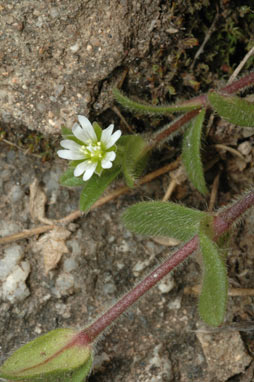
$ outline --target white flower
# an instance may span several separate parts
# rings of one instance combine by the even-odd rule
[[[102,131],[100,139],[99,140],[94,128],[88,119],[84,116],[79,115],[78,118],[79,124],[75,123],[72,129],[72,134],[80,141],[84,143],[81,145],[71,140],[67,139],[60,142],[60,145],[66,150],[59,150],[57,153],[59,157],[71,160],[83,160],[76,167],[74,171],[74,176],[78,177],[83,174],[83,180],[86,181],[91,178],[94,173],[100,175],[103,169],[107,169],[112,167],[112,163],[115,159],[116,155],[113,147],[115,143],[121,136],[121,131],[118,130],[112,134],[114,125],[112,124]]]

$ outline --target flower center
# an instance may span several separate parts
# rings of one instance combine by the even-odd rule
[[[90,142],[86,145],[83,145],[80,149],[81,152],[85,155],[86,159],[90,160],[91,161],[96,162],[101,161],[104,155],[104,151],[102,147],[101,142]]]

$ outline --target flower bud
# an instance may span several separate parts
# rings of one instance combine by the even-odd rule
[[[71,329],[56,329],[34,340],[23,346],[11,355],[0,368],[0,377],[8,381],[39,382],[81,382],[90,372],[92,364],[92,351],[90,345],[82,343],[78,332]]]

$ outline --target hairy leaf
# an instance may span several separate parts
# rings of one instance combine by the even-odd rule
[[[254,127],[254,104],[249,102],[242,98],[235,96],[224,95],[214,92],[210,92],[208,95],[208,99],[211,105],[214,109],[219,115],[227,120],[231,123],[240,126]]]
[[[227,294],[227,272],[223,254],[220,253],[217,246],[208,236],[201,232],[199,235],[200,245],[203,261],[203,281],[201,294],[199,300],[199,312],[201,317],[208,325],[217,326],[223,322],[226,308]]]
[[[151,236],[160,236],[173,237],[179,240],[188,240],[199,232],[200,221],[207,216],[207,213],[185,207],[174,203],[168,202],[153,201],[151,202],[142,202],[132,206],[125,211],[122,217],[124,223],[128,229],[139,234]]]
[[[96,202],[113,180],[117,177],[121,170],[120,166],[114,166],[112,169],[105,171],[99,176],[95,174],[86,183],[81,193],[80,200],[80,208],[82,211],[86,211]]]
[[[71,187],[75,186],[79,186],[84,185],[85,182],[83,181],[82,177],[75,177],[74,174],[74,167],[67,169],[65,173],[61,175],[60,180],[60,184],[63,184],[61,185]]]
[[[89,374],[92,364],[92,352],[90,346],[85,345],[81,346],[75,342],[78,332],[71,329],[57,329],[39,337],[23,346],[13,353],[4,363],[0,368],[0,377],[8,381],[39,382],[54,382],[56,381],[67,382],[71,381],[76,382],[81,382]]]
[[[188,177],[192,184],[196,187],[198,191],[205,195],[208,191],[205,183],[203,167],[202,165],[200,152],[201,146],[201,141],[202,127],[205,115],[205,109],[202,109],[196,118],[192,120],[191,124],[186,130],[184,135],[183,144],[182,157],[183,161]]]
[[[128,141],[125,147],[122,160],[122,168],[126,183],[130,187],[134,187],[135,180],[140,176],[146,164],[147,160],[147,154],[145,149],[147,145],[143,138],[139,135],[128,136]]]
[[[178,105],[158,106],[148,105],[140,103],[137,102],[130,99],[121,93],[118,89],[114,89],[113,92],[115,98],[117,102],[121,104],[124,107],[130,110],[138,112],[144,114],[157,114],[161,115],[165,114],[169,114],[173,112],[184,112],[200,108],[200,103],[195,103],[193,100],[193,103],[189,102],[184,105]]]

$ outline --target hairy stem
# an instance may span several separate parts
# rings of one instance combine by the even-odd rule
[[[82,331],[83,338],[85,343],[90,343],[102,332],[109,326],[125,311],[132,305],[142,296],[149,290],[159,281],[186,258],[196,250],[198,246],[198,238],[199,237],[195,236],[179,250],[175,253],[168,259],[158,267],[143,280],[138,284],[130,291],[126,294],[114,305],[93,323]]]
[[[254,73],[251,73],[243,77],[237,81],[233,82],[233,83],[226,86],[220,89],[220,92],[228,94],[232,94],[237,92],[249,86],[254,85]]]
[[[122,297],[109,309],[90,325],[79,333],[76,341],[81,344],[90,344],[124,312],[174,268],[181,263],[196,250],[198,249],[199,243],[198,235],[196,235],[180,249],[171,256],[131,290]],[[214,218],[214,230],[216,234],[213,240],[217,240],[218,237],[228,230],[234,221],[249,208],[254,205],[254,190],[245,195],[238,201]]]
[[[162,141],[163,141],[167,138],[174,132],[180,128],[186,123],[188,122],[196,116],[198,115],[201,109],[197,109],[199,110],[193,110],[186,113],[182,116],[176,120],[174,121],[168,126],[161,131],[158,131],[160,132],[154,134],[150,143],[149,147],[150,149],[152,148]]]
[[[249,191],[251,192],[246,193],[241,199],[236,202],[230,207],[218,214],[215,218],[214,222],[215,240],[221,235],[229,229],[232,224],[233,223],[248,209],[254,205],[254,191]]]

